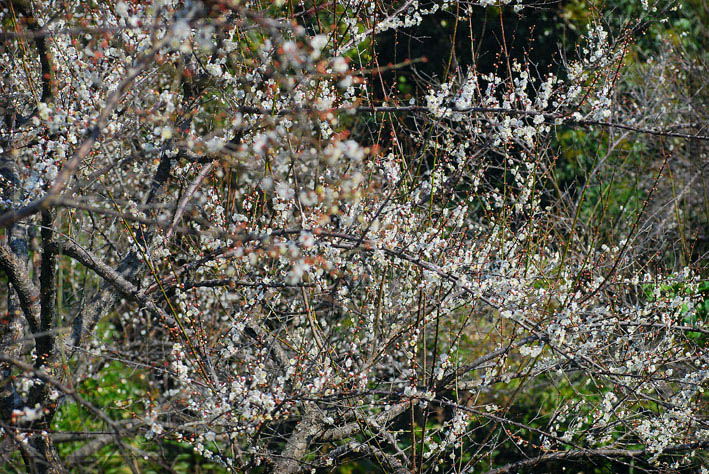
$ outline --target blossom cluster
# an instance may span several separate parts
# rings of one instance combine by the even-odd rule
[[[41,65],[4,74],[17,113],[29,119],[1,135],[18,164],[17,189],[3,195],[2,208],[27,206],[47,196],[46,206],[57,206],[55,237],[87,251],[67,251],[64,271],[98,283],[80,290],[93,297],[61,293],[79,311],[108,309],[83,332],[89,318],[72,320],[72,337],[55,341],[84,380],[99,376],[102,356],[146,372],[146,396],[132,415],[140,435],[156,443],[167,439],[187,443],[201,456],[242,471],[268,462],[276,472],[300,472],[291,462],[325,468],[359,454],[387,462],[392,471],[412,459],[431,466],[456,465],[458,453],[477,442],[477,430],[490,430],[491,445],[475,446],[493,456],[501,434],[526,452],[561,452],[575,445],[589,451],[641,445],[655,463],[672,447],[709,441],[700,401],[709,376],[709,358],[695,337],[707,328],[696,321],[699,273],[691,269],[653,273],[633,260],[633,238],[605,243],[593,232],[578,231],[577,218],[563,220],[550,201],[555,161],[552,139],[558,127],[613,118],[615,74],[625,53],[596,22],[565,71],[538,74],[531,63],[513,59],[488,72],[472,66],[428,87],[409,107],[376,103],[379,91],[364,59],[368,38],[420,24],[426,14],[468,14],[491,5],[521,11],[521,2],[475,2],[399,2],[388,10],[370,2],[350,2],[326,12],[341,21],[336,28],[317,28],[319,1],[285,22],[293,6],[280,1],[263,9],[261,2],[71,2],[71,14],[57,15],[53,2],[35,2],[33,15],[50,34],[51,94],[41,98]],[[519,392],[535,397],[533,381],[559,397],[526,421],[512,407]],[[13,410],[14,424],[27,427],[50,412],[40,405]],[[48,194],[67,168],[72,172],[57,196]],[[22,54],[20,46],[1,53],[7,63]],[[393,119],[389,113],[413,113],[411,120]],[[112,34],[81,29],[96,24]],[[32,391],[16,384],[23,397]],[[24,384],[38,383],[23,373]]]

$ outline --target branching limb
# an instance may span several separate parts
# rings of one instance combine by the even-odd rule
[[[0,268],[6,274],[17,294],[23,312],[30,328],[31,332],[35,333],[39,331],[40,309],[40,293],[33,283],[24,265],[6,245],[0,242]]]
[[[103,411],[81,397],[74,389],[63,384],[48,374],[44,371],[24,362],[14,359],[3,354],[0,354],[0,362],[4,362],[10,364],[47,384],[52,386],[72,399],[110,427],[113,432],[113,436],[117,446],[121,451],[128,462],[129,466],[134,474],[138,474],[137,470],[133,464],[126,448],[122,440],[122,433],[121,426],[115,422]]]
[[[525,460],[507,464],[499,468],[487,471],[487,474],[499,474],[512,472],[516,472],[520,469],[533,467],[541,463],[568,459],[591,458],[597,457],[608,458],[637,458],[645,456],[651,456],[654,454],[646,449],[594,449],[584,450],[576,449],[572,450],[545,454]],[[709,442],[701,442],[682,445],[675,445],[664,448],[663,453],[668,454],[682,453],[699,449],[705,449],[709,447]]]

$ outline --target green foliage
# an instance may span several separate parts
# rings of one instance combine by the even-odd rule
[[[149,372],[117,358],[102,367],[97,377],[83,380],[76,388],[77,394],[118,423],[138,422],[139,418],[144,412],[144,401],[157,394],[149,382]],[[135,457],[140,472],[151,473],[165,472],[164,462],[169,462],[171,470],[180,473],[191,473],[195,472],[216,473],[226,472],[223,467],[208,461],[196,453],[189,443],[164,439],[147,439],[142,436],[122,439],[124,443]],[[112,433],[111,428],[97,418],[88,410],[68,397],[59,407],[51,428],[57,432],[70,433],[94,432],[99,435]],[[109,442],[83,461],[80,468],[75,466],[72,472],[102,472],[110,474],[123,474],[132,472],[115,443]],[[57,448],[60,457],[66,458],[95,439],[89,435],[87,440],[58,443]],[[101,322],[96,330],[108,345],[118,334],[108,322]]]
[[[112,419],[119,423],[128,422],[144,411],[143,400],[153,392],[147,382],[145,371],[135,369],[117,360],[106,365],[100,372],[100,377],[83,381],[77,388],[78,394],[85,400],[104,411]],[[222,466],[208,461],[196,453],[189,443],[163,439],[151,440],[141,436],[122,440],[135,457],[140,472],[151,473],[165,472],[164,463],[168,462],[172,470],[179,473],[191,473],[195,472],[214,473],[227,472]],[[68,399],[59,409],[52,426],[55,431],[67,433],[95,432],[105,434],[111,434],[110,428],[96,418],[85,408]],[[123,474],[132,472],[116,445],[111,443],[99,449],[83,463],[81,467],[75,467],[71,472],[101,472],[109,474]],[[57,446],[59,454],[64,458],[71,455],[91,441],[94,437],[89,437],[87,441],[59,443]]]
[[[699,282],[696,286],[692,286],[680,283],[660,285],[647,284],[643,285],[643,290],[646,297],[651,300],[662,298],[687,297],[691,299],[692,304],[683,303],[680,308],[680,314],[684,316],[682,321],[684,325],[692,327],[702,327],[709,319],[709,280]],[[689,332],[687,337],[698,345],[707,345],[709,338],[707,335],[700,332]]]

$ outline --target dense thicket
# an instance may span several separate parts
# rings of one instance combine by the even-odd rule
[[[5,0],[1,4],[0,132],[0,470],[52,472],[228,471],[233,472],[583,472],[692,471],[705,463],[709,437],[706,389],[709,377],[707,251],[707,8],[697,1],[526,3],[520,0],[362,1],[159,0],[143,1]]]

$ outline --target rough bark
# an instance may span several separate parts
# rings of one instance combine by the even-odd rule
[[[304,467],[302,461],[312,440],[321,429],[321,424],[318,418],[318,411],[316,405],[309,403],[304,406],[304,413],[302,418],[295,428],[275,466],[274,472],[286,474],[294,474],[302,471]]]

